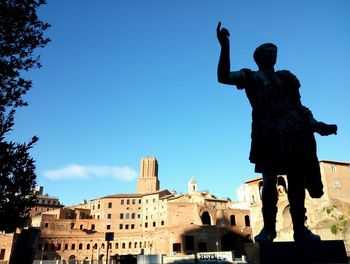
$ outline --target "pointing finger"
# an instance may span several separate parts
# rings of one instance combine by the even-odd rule
[[[219,32],[221,27],[221,22],[218,22],[217,28],[217,32]]]

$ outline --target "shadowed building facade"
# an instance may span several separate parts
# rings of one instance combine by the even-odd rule
[[[305,201],[306,213],[306,224],[313,233],[320,235],[322,240],[333,240],[337,239],[344,240],[348,255],[350,255],[350,230],[349,226],[350,216],[350,163],[326,160],[320,160],[320,165],[324,195],[318,199],[312,199],[307,192]],[[238,201],[241,205],[245,204],[246,208],[250,208],[253,234],[257,234],[261,229],[263,225],[263,221],[261,212],[262,206],[261,198],[262,178],[260,177],[255,179],[248,181],[238,189]],[[277,187],[279,198],[278,203],[277,224],[276,222],[277,236],[276,241],[293,241],[292,222],[289,211],[290,206],[287,198],[288,184],[285,175],[278,175]]]

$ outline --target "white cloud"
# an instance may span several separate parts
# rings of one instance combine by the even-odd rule
[[[47,170],[43,172],[43,176],[48,178],[52,180],[71,179],[88,179],[96,177],[102,178],[111,177],[123,181],[132,181],[137,177],[137,173],[133,169],[129,167],[122,167],[100,166],[83,166],[75,164],[71,164],[64,167],[55,169]]]

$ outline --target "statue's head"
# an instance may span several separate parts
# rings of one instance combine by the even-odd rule
[[[277,56],[277,46],[272,43],[264,43],[256,48],[253,55],[255,61],[259,68],[260,69],[266,69],[273,68],[276,62]]]

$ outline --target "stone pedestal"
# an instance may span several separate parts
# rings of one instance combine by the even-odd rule
[[[248,263],[257,264],[309,264],[315,263],[319,264],[324,263],[329,263],[336,264],[334,263],[348,264],[348,260],[345,249],[344,242],[340,240],[334,240],[330,241],[322,241],[314,243],[300,242],[284,242],[262,243],[253,243],[245,244],[245,249],[246,259]]]

